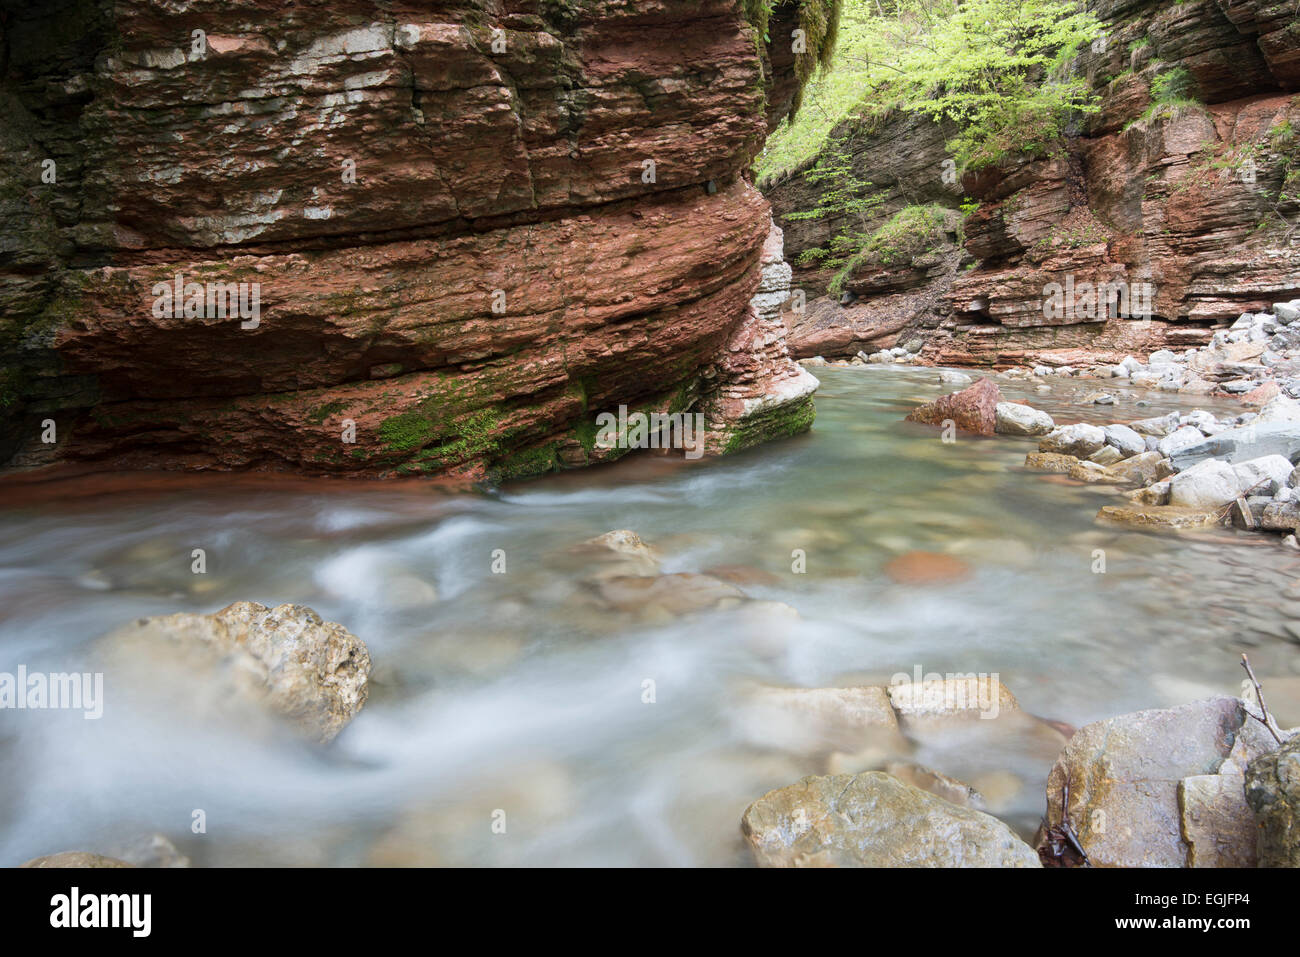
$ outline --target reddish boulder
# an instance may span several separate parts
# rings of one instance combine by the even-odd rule
[[[997,404],[1002,401],[1000,391],[994,382],[987,378],[983,378],[963,390],[943,396],[933,402],[923,405],[908,415],[905,420],[940,426],[946,421],[951,420],[959,430],[981,435],[994,435]]]

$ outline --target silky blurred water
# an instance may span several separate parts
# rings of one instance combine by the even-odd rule
[[[747,862],[738,826],[744,807],[767,790],[826,770],[826,757],[770,748],[737,718],[749,682],[809,686],[887,682],[895,672],[997,672],[1027,712],[1071,724],[1240,689],[1239,652],[1248,650],[1258,672],[1283,690],[1300,674],[1300,558],[1272,537],[1221,530],[1162,535],[1098,526],[1093,517],[1117,493],[1019,469],[1032,440],[964,437],[945,445],[936,430],[900,421],[915,404],[949,390],[931,369],[814,369],[823,383],[813,433],[719,461],[682,462],[646,455],[480,494],[445,494],[421,485],[229,477],[100,476],[0,489],[0,671],[88,671],[98,636],[139,616],[218,609],[235,600],[304,603],[364,639],[374,659],[370,703],[329,749],[318,749],[287,734],[222,722],[159,691],[169,674],[105,673],[105,717],[89,722],[78,713],[0,710],[0,866],[71,848],[111,853],[135,835],[163,832],[199,865],[519,864],[712,865]],[[796,608],[797,618],[772,603],[668,620],[600,608],[569,549],[586,538],[620,527],[634,530],[664,555],[664,572],[726,571],[750,597]],[[1047,394],[1003,382],[1003,390],[1067,421],[1125,421],[1176,409],[1240,410],[1219,401],[1120,390],[1113,408],[1077,404],[1098,382],[1059,381]],[[998,812],[1024,833],[1042,808],[1043,758],[959,744],[922,750],[914,758],[953,774],[1017,774],[1024,785]],[[882,570],[889,559],[913,550],[950,553],[971,567],[964,582],[896,585]],[[193,548],[207,552],[207,574],[191,574]],[[495,549],[505,551],[506,574],[492,573]],[[806,574],[791,571],[796,549],[806,554]],[[206,817],[205,834],[191,831],[196,809]],[[645,681],[654,681],[655,702],[642,701]]]

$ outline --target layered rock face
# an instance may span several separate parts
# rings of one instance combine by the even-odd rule
[[[749,304],[775,261],[768,205],[744,173],[782,109],[770,110],[769,89],[788,101],[792,64],[764,50],[736,0],[487,0],[419,4],[199,2],[176,9],[153,0],[86,1],[13,12],[3,20],[6,78],[0,97],[0,214],[7,225],[0,255],[0,354],[5,362],[0,457],[20,464],[92,458],[119,467],[251,468],[508,477],[609,459],[626,450],[596,447],[596,416],[623,406],[646,412],[706,411],[710,449],[722,450],[805,429],[812,419],[811,384],[786,356],[779,322]]]
[[[869,261],[856,269],[844,287],[858,300],[844,306],[820,299],[792,329],[791,346],[796,355],[845,355],[892,346],[919,333],[929,338],[923,357],[938,364],[1009,365],[1120,361],[1125,355],[1198,345],[1243,313],[1295,298],[1300,282],[1300,144],[1295,131],[1300,122],[1300,27],[1289,7],[1264,2],[1108,0],[1092,5],[1105,27],[1104,39],[1081,52],[1076,65],[1100,96],[1100,110],[1046,155],[1012,158],[954,180],[940,126],[914,114],[893,114],[848,139],[856,174],[880,190],[876,226],[905,205],[923,203],[954,207],[964,199],[979,206],[964,217],[964,248],[954,269],[952,244],[934,242],[909,262],[884,271]],[[825,242],[843,224],[822,220],[786,220],[787,214],[810,207],[809,181],[799,172],[767,190],[787,234],[789,258]],[[810,268],[795,275],[812,299],[824,287],[827,276]],[[1089,306],[1084,285],[1114,284]],[[1066,293],[1062,309],[1048,307],[1057,285]],[[1133,305],[1149,295],[1149,316]]]

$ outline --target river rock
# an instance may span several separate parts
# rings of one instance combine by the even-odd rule
[[[1268,455],[1279,455],[1293,462],[1300,457],[1300,423],[1280,423],[1262,424],[1252,423],[1221,432],[1198,443],[1177,450],[1170,456],[1175,467],[1181,471],[1209,458],[1217,458],[1232,463],[1250,460]]]
[[[995,431],[1001,434],[1031,436],[1046,435],[1054,429],[1054,422],[1051,416],[1047,413],[1019,403],[1007,402],[999,402],[996,407],[996,420]]]
[[[174,656],[174,661],[205,685],[205,693],[218,697],[227,706],[230,690],[247,700],[259,701],[322,743],[332,740],[361,709],[367,698],[371,659],[366,645],[340,624],[324,621],[311,608],[287,603],[271,608],[252,602],[237,602],[211,615],[184,613],[136,620],[101,639],[101,648],[107,655],[154,663],[162,656]]]
[[[878,771],[855,775],[807,777],[797,783],[766,794],[743,812],[742,831],[761,867],[1041,867],[1036,854],[1003,823],[983,812],[954,804]]]
[[[1237,474],[1228,463],[1213,459],[1204,461],[1172,477],[1171,482],[1170,505],[1193,508],[1214,508],[1232,501],[1240,495],[1241,491]]]
[[[1271,502],[1264,507],[1259,523],[1264,530],[1293,532],[1300,527],[1300,502],[1293,499],[1286,501]]]
[[[660,556],[657,551],[647,544],[634,531],[623,529],[610,531],[585,541],[574,547],[573,552],[577,557],[593,566],[589,578],[600,579],[627,576],[655,576],[660,570]]]
[[[1053,473],[1069,473],[1074,466],[1079,462],[1078,458],[1072,455],[1048,452],[1036,452],[1027,454],[1024,466],[1028,469]]]
[[[1106,444],[1118,450],[1122,457],[1126,458],[1143,453],[1146,449],[1145,438],[1127,425],[1119,424],[1114,424],[1103,427]]]
[[[1273,313],[1279,323],[1287,325],[1295,321],[1300,318],[1300,300],[1294,300],[1284,303],[1273,303]]]
[[[837,750],[851,755],[870,750],[882,759],[908,751],[906,743],[901,737],[897,718],[884,688],[872,686],[841,688],[790,688],[758,686],[746,689],[734,718],[738,733],[748,744],[803,754],[817,754]]]
[[[605,606],[617,611],[635,614],[646,620],[668,620],[688,614],[737,606],[745,599],[744,593],[734,586],[707,575],[692,573],[677,573],[668,575],[619,577],[600,580],[596,585],[598,597]]]
[[[1068,474],[1071,479],[1089,483],[1110,483],[1115,481],[1106,467],[1090,460],[1084,460],[1072,467]]]
[[[1075,456],[1077,458],[1085,458],[1103,447],[1107,443],[1104,431],[1096,426],[1080,423],[1059,427],[1040,440],[1039,452],[1055,453]]]
[[[1114,445],[1107,444],[1087,457],[1087,461],[1102,466],[1109,466],[1115,464],[1125,457]]]
[[[1257,828],[1257,865],[1263,867],[1300,867],[1300,735],[1294,735],[1279,749],[1256,757],[1249,763],[1245,776],[1245,798],[1254,815]]]
[[[52,868],[99,869],[132,868],[136,866],[124,861],[88,852],[70,851],[39,857],[20,864],[20,868],[46,869]]]
[[[975,434],[994,435],[996,424],[996,407],[1001,398],[999,389],[990,378],[981,378],[974,385],[921,406],[907,416],[905,420],[933,425],[941,425],[948,420],[953,421],[958,429]]]
[[[1158,451],[1141,452],[1109,467],[1110,472],[1118,481],[1135,483],[1146,486],[1165,478],[1173,472],[1166,460]]]
[[[1268,401],[1260,408],[1258,417],[1255,421],[1256,425],[1287,423],[1300,423],[1300,403],[1286,395],[1278,395]]]
[[[1179,792],[1183,838],[1188,848],[1187,866],[1195,868],[1210,867],[1255,867],[1257,859],[1255,821],[1244,792],[1246,766],[1250,755],[1246,735],[1238,735],[1229,754],[1216,773],[1190,776],[1180,781]]]
[[[1173,457],[1176,453],[1196,446],[1204,442],[1206,437],[1194,426],[1182,426],[1159,440],[1156,447],[1161,454],[1167,457]]]
[[[973,382],[972,377],[962,372],[951,370],[941,370],[939,373],[939,382],[950,384],[965,385]]]
[[[885,766],[886,773],[902,782],[932,794],[958,806],[969,807],[981,810],[985,810],[985,800],[977,789],[954,778],[930,768],[908,762],[893,761]]]
[[[1179,793],[1182,780],[1199,775],[1216,775],[1241,736],[1251,757],[1268,749],[1261,729],[1247,716],[1240,698],[1215,697],[1167,710],[1146,710],[1089,724],[1075,732],[1051,772],[1047,781],[1048,821],[1061,822],[1061,786],[1068,779],[1070,786],[1070,822],[1094,865],[1124,867],[1183,867],[1188,864],[1189,848],[1184,836]]]
[[[1129,424],[1132,429],[1140,434],[1149,436],[1160,437],[1166,436],[1179,427],[1179,415],[1175,412],[1164,416],[1148,418],[1134,421]]]
[[[888,687],[889,700],[895,712],[906,722],[921,720],[956,718],[972,719],[1019,710],[1019,703],[1009,689],[994,675],[973,675],[941,677],[926,680],[898,679]]]
[[[1209,509],[1160,504],[1149,504],[1139,501],[1129,505],[1111,505],[1102,507],[1096,517],[1100,521],[1139,527],[1175,529],[1202,527],[1215,524],[1221,519],[1217,509]]]

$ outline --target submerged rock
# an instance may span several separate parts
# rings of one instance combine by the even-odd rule
[[[744,593],[734,586],[707,575],[692,573],[677,573],[664,575],[616,577],[600,580],[596,586],[599,599],[608,608],[622,612],[636,614],[647,620],[667,620],[689,614],[739,605],[745,598]]]
[[[634,531],[622,529],[611,531],[585,541],[573,549],[575,556],[594,565],[593,578],[607,578],[625,576],[646,576],[658,574],[660,566],[660,557],[657,551],[643,541]]]
[[[790,688],[760,686],[747,689],[734,718],[739,735],[752,745],[803,754],[819,754],[836,751],[859,757],[868,751],[882,759],[907,752],[908,747],[901,737],[897,719],[884,688],[870,686],[843,688]]]
[[[923,551],[911,551],[896,557],[886,563],[883,570],[892,581],[899,584],[914,585],[936,584],[962,581],[972,576],[972,568],[959,558],[943,553]]]
[[[951,803],[881,772],[867,772],[856,775],[810,777],[765,795],[745,810],[741,829],[761,867],[1040,867],[1037,855],[1002,822],[983,812]]]
[[[116,658],[155,663],[164,655],[206,686],[205,693],[217,707],[229,707],[228,693],[233,691],[245,700],[257,701],[284,716],[305,733],[323,743],[332,740],[361,709],[367,699],[371,660],[366,645],[340,624],[324,621],[311,608],[285,603],[272,609],[253,602],[237,602],[211,615],[184,613],[136,620],[102,638],[103,652]]]
[[[977,789],[954,778],[930,768],[915,764],[895,761],[888,764],[885,769],[886,773],[902,782],[932,794],[955,805],[984,810],[986,802]]]
[[[921,406],[906,416],[906,420],[931,425],[941,425],[950,419],[957,428],[970,433],[982,435],[993,435],[996,427],[996,408],[1001,399],[1000,391],[991,379],[981,378],[974,385]]]

